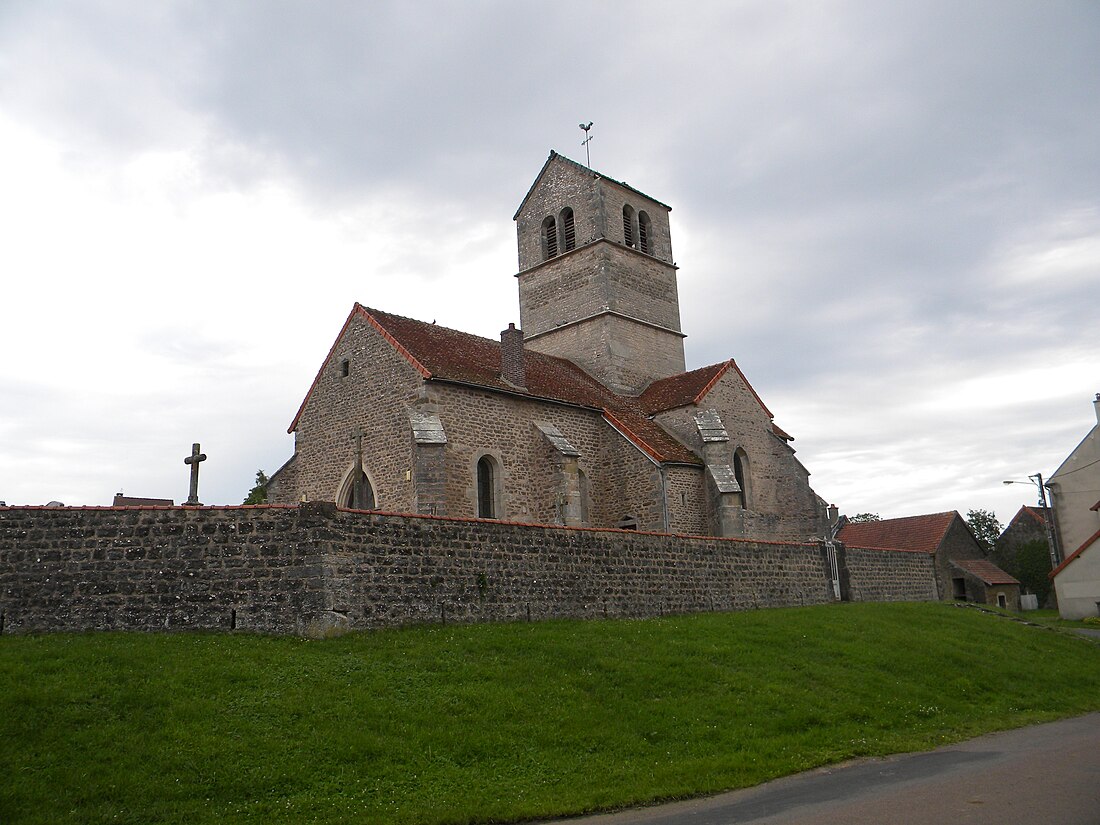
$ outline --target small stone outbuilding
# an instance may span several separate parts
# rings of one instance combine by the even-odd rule
[[[1020,611],[1020,582],[991,562],[983,559],[964,559],[951,562],[957,574],[953,579],[954,583],[962,579],[962,590],[953,593],[956,600],[987,604],[1016,611]]]
[[[1006,606],[1019,610],[1019,582],[988,560],[980,544],[961,515],[956,511],[856,523],[845,523],[836,537],[847,546],[871,549],[889,549],[928,553],[934,560],[938,599],[986,602],[988,586],[974,570],[979,568],[987,578],[1015,584],[1015,596],[1010,600],[1006,594]],[[996,594],[995,590],[993,604],[997,604]]]

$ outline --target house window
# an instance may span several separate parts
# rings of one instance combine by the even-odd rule
[[[340,362],[339,373],[339,377],[348,377],[350,373],[350,363],[349,359],[344,359]]]
[[[487,455],[481,457],[478,462],[476,471],[477,477],[477,507],[478,517],[490,519],[497,518],[496,495],[496,468],[491,457]]]
[[[623,219],[624,241],[625,245],[632,248],[636,245],[634,233],[634,210],[628,205],[624,205],[623,210]]]
[[[575,237],[575,222],[573,210],[569,207],[565,207],[560,214],[561,220],[564,251],[569,251],[575,248],[576,244]]]
[[[639,247],[642,252],[648,254],[652,254],[650,243],[651,233],[651,220],[646,212],[642,211],[638,213],[638,223]]]
[[[552,215],[545,218],[542,225],[542,244],[544,259],[545,260],[558,256],[558,243],[557,226],[555,218]]]

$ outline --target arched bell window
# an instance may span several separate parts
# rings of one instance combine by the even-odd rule
[[[638,212],[638,225],[639,247],[640,251],[647,254],[652,254],[651,244],[652,230],[652,224],[648,214],[644,211]]]
[[[563,250],[567,252],[576,248],[575,225],[575,219],[573,210],[569,207],[565,207],[560,213]]]
[[[553,215],[546,217],[543,222],[541,233],[542,247],[544,260],[558,256],[558,238],[557,223]]]
[[[624,205],[623,210],[623,220],[624,242],[627,247],[635,248],[636,244],[634,229],[634,211],[632,207],[628,205]]]

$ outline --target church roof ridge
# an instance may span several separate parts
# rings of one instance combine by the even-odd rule
[[[598,180],[602,179],[615,184],[644,198],[670,211],[673,207],[622,181],[602,173],[551,149],[548,157],[518,206],[513,216],[513,220],[515,221],[537,187],[539,182],[551,163],[557,158],[571,165]]]
[[[663,461],[699,463],[698,457],[647,417],[637,400],[619,396],[570,360],[524,348],[527,377],[526,392],[507,383],[500,374],[500,341],[364,306],[356,302],[325,359],[287,432],[293,432],[321,376],[353,318],[361,316],[425,379],[468,384],[490,390],[583,407],[598,411],[612,410],[617,419],[626,422],[626,429],[645,446],[645,451]]]
[[[786,441],[791,441],[795,438],[774,423],[774,416],[733,358],[654,381],[642,393],[639,400],[647,416],[690,404],[698,405],[730,369],[734,370],[751,393],[761,408],[772,422],[772,429],[776,436]]]

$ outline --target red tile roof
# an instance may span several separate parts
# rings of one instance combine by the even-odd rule
[[[839,540],[848,546],[864,548],[895,549],[933,553],[937,550],[954,520],[961,517],[956,510],[942,513],[923,515],[844,525],[838,535]]]
[[[341,338],[353,318],[357,316],[366,320],[426,379],[463,383],[498,391],[567,403],[602,411],[646,454],[659,461],[701,463],[698,457],[647,417],[637,400],[616,395],[582,369],[568,360],[547,355],[528,349],[524,349],[525,389],[520,389],[506,382],[501,375],[500,342],[429,323],[387,313],[356,304],[337,339]],[[288,430],[293,432],[319,377],[319,373]]]
[[[964,560],[953,560],[952,562],[955,566],[976,576],[988,585],[1019,585],[1020,582],[988,560],[980,559],[968,559]]]
[[[647,416],[683,406],[700,404],[706,396],[729,370],[735,371],[756,400],[769,419],[774,417],[733,359],[655,381],[647,387],[638,399]],[[794,438],[772,422],[772,429],[777,436],[787,441]]]
[[[1026,513],[1041,524],[1045,524],[1045,517],[1043,512],[1039,507],[1025,505],[1021,507],[1020,513],[1017,514],[1017,518],[1022,513]]]

